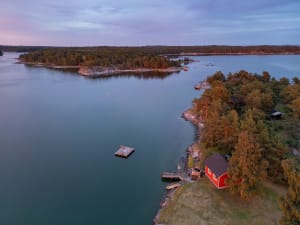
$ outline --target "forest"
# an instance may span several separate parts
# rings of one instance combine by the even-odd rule
[[[179,66],[183,62],[179,60],[171,60],[171,58],[180,55],[198,55],[249,54],[300,54],[300,46],[154,46],[132,47],[113,47],[103,46],[101,47],[47,47],[49,48],[38,47],[35,52],[33,47],[28,47],[29,53],[20,55],[20,60],[26,63],[38,63],[46,65],[67,66],[90,66],[113,67],[120,69],[151,68],[165,68],[175,66]],[[23,49],[17,47],[16,50],[25,50],[24,46]]]
[[[299,155],[295,154],[300,150],[300,80],[296,77],[291,80],[284,77],[278,80],[272,78],[268,72],[263,72],[262,75],[252,74],[245,71],[241,71],[233,74],[229,73],[226,78],[220,71],[207,78],[211,88],[206,90],[201,96],[193,101],[193,111],[205,125],[201,132],[200,148],[205,158],[216,152],[229,156],[228,182],[231,192],[239,195],[245,199],[250,199],[260,191],[263,180],[267,178],[277,183],[288,184],[289,188],[287,195],[280,200],[280,206],[284,215],[280,224],[299,224],[300,220],[300,172]]]
[[[120,69],[152,68],[161,68],[176,67],[181,65],[181,62],[173,60],[171,60],[168,58],[157,54],[153,54],[152,51],[146,51],[145,49],[136,47],[101,47],[97,48],[51,48],[26,54],[20,56],[21,61],[26,62],[33,63],[41,63],[47,65],[70,66],[84,66],[91,67],[95,66],[106,67],[114,67]]]

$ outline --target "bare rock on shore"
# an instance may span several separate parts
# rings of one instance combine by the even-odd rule
[[[199,128],[200,129],[204,128],[204,124],[202,120],[191,110],[193,109],[189,109],[184,112],[183,111],[182,117],[188,121],[189,121]]]
[[[199,119],[192,110],[193,109],[190,109],[186,110],[184,113],[183,111],[182,117],[188,121],[192,122],[194,125],[198,125],[200,121],[199,120]]]

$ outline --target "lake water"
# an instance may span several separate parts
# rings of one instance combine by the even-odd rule
[[[192,105],[192,100],[201,94],[193,89],[195,84],[216,71],[233,72],[243,69],[253,72],[269,71],[271,75],[277,77],[286,76],[290,78],[300,75],[300,56],[219,56],[193,57],[200,62],[189,64],[189,71],[171,75],[163,79],[141,79],[131,76],[103,79],[87,79],[73,73],[47,69],[27,67],[20,64],[14,64],[17,53],[6,53],[0,59],[0,204],[0,225],[120,225],[150,225],[164,193],[165,183],[161,182],[160,175],[163,171],[175,171],[181,157],[184,156],[186,147],[192,143],[195,137],[195,128],[181,118],[181,113]],[[113,156],[119,145],[135,146],[136,152],[128,159],[121,159]]]

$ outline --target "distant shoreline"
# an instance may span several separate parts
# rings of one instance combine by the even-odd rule
[[[180,56],[178,57],[185,56],[235,56],[252,55],[256,56],[269,55],[300,55],[300,51],[297,51],[293,52],[269,52],[271,53],[265,52],[236,52],[226,53],[218,52],[210,53],[192,52],[184,52],[180,53],[162,54],[165,56]]]
[[[72,69],[78,69],[77,73],[82,76],[91,77],[106,76],[117,75],[125,73],[141,73],[152,72],[169,73],[180,72],[184,68],[183,66],[179,67],[179,66],[163,68],[143,68],[125,69],[121,69],[115,66],[108,67],[94,66],[87,66],[73,65],[75,66],[68,65],[62,66],[53,64],[49,64],[32,62],[27,62],[19,59],[18,63],[28,65],[28,66],[39,67],[54,69],[59,69],[63,70]],[[196,56],[246,56],[251,55],[256,56],[279,55],[300,55],[300,51],[294,50],[296,51],[269,52],[261,51],[239,52],[210,52],[212,53],[204,52],[189,52],[171,53],[167,53],[161,54],[161,56],[168,57],[173,57]]]

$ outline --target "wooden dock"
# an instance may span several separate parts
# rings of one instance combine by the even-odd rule
[[[116,156],[124,158],[127,158],[135,151],[134,148],[121,145],[120,147],[115,153]]]
[[[175,189],[180,186],[182,185],[179,183],[174,183],[166,186],[166,190],[170,190]]]
[[[183,180],[183,178],[180,174],[176,173],[164,172],[163,174],[162,172],[161,178],[165,180],[172,180],[176,181],[175,180],[179,181]]]

